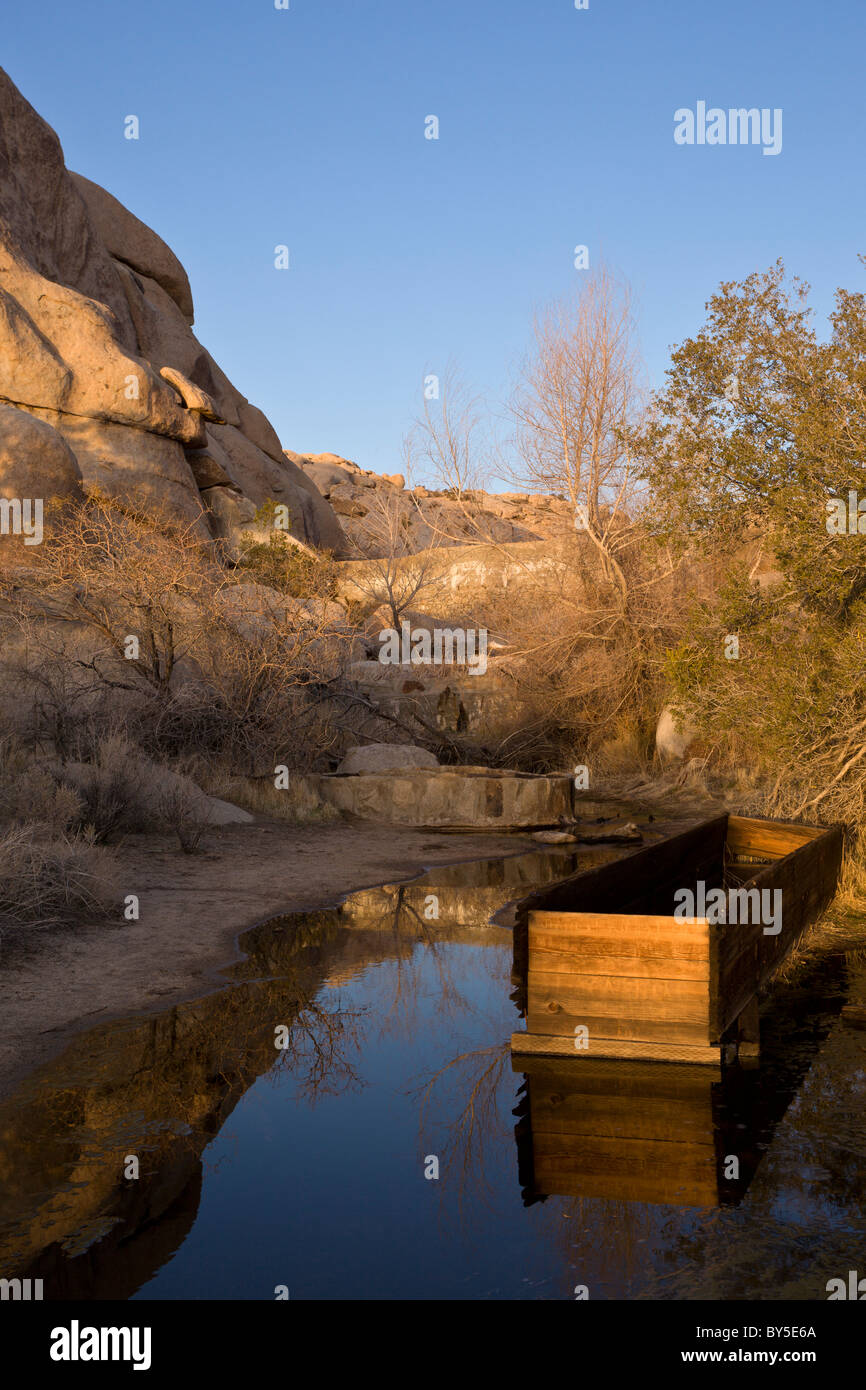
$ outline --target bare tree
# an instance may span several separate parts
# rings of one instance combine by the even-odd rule
[[[642,420],[645,408],[631,297],[627,286],[604,266],[586,280],[580,293],[536,315],[533,344],[510,403],[514,429],[508,472],[530,494],[562,496],[569,504],[575,521],[540,561],[527,566],[519,591],[507,596],[507,632],[512,644],[508,662],[527,710],[522,733],[525,759],[534,745],[546,764],[551,733],[555,747],[567,739],[582,760],[589,748],[617,743],[636,752],[648,746],[654,724],[663,649],[670,639],[673,558],[650,547],[642,488],[630,445],[631,430]]]
[[[138,746],[161,759],[196,754],[212,768],[254,777],[282,762],[293,765],[322,756],[338,741],[325,691],[341,669],[351,642],[351,630],[330,616],[326,570],[316,564],[303,599],[247,580],[245,570],[224,571],[192,532],[166,519],[98,495],[68,506],[61,525],[24,561],[0,575],[0,686],[12,690],[17,724],[31,740],[47,739],[62,758],[94,754],[109,726],[130,734]],[[309,595],[317,574],[323,574],[326,592]]]
[[[402,491],[395,489],[376,489],[365,520],[366,538],[364,545],[369,558],[352,573],[352,582],[360,597],[389,607],[394,629],[399,629],[402,614],[411,609],[416,600],[434,595],[442,590],[446,581],[445,564],[438,550],[439,539],[434,535],[432,545],[425,550],[413,552],[409,512],[404,504]]]
[[[415,478],[420,468],[425,468],[440,490],[447,494],[453,519],[450,525],[443,515],[436,515],[431,504],[425,505],[412,495],[426,525],[443,541],[462,543],[485,543],[497,539],[495,521],[485,508],[496,449],[491,436],[491,422],[481,397],[473,393],[459,375],[454,363],[449,364],[437,385],[437,395],[424,398],[423,409],[404,440],[403,451],[408,477]]]
[[[636,477],[623,432],[637,422],[642,406],[630,289],[605,267],[593,272],[576,298],[556,303],[535,317],[534,346],[512,400],[516,449],[515,478],[530,491],[564,496],[572,506],[577,530],[587,535],[598,554],[604,576],[617,590],[624,607],[629,590],[620,555],[634,540],[627,523],[630,505],[635,501]]]
[[[88,658],[78,657],[77,666],[90,671],[103,685],[128,690],[146,689],[164,699],[168,696],[176,668],[182,660],[197,656],[203,640],[200,612],[209,610],[228,581],[202,545],[192,525],[184,525],[158,513],[124,503],[93,490],[86,501],[67,505],[60,522],[28,561],[27,571],[0,577],[0,599],[5,609],[41,619],[44,626],[85,633],[97,641],[100,649]]]

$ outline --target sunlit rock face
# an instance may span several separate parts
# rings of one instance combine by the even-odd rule
[[[545,540],[560,540],[574,532],[573,508],[561,497],[468,490],[459,496],[452,490],[435,490],[422,485],[409,487],[403,473],[387,474],[361,468],[357,463],[332,453],[302,455],[286,449],[286,457],[300,467],[338,515],[352,553],[361,556],[387,554],[396,534],[399,539],[399,553],[416,554],[432,546],[453,547],[482,544],[500,545]]]
[[[241,528],[250,511],[270,500],[288,506],[290,530],[302,541],[340,553],[346,544],[336,515],[309,477],[282,452],[280,441],[266,417],[235,388],[193,333],[193,297],[183,265],[160,237],[95,182],[67,171],[59,139],[0,69],[0,402],[41,422],[38,430],[5,411],[0,421],[0,496],[25,487],[47,499],[59,490],[62,496],[75,489],[77,469],[84,484],[190,524],[204,541],[226,533],[228,514]],[[26,463],[10,464],[3,439],[26,440]]]

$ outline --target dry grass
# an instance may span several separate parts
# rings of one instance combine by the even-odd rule
[[[33,825],[17,825],[0,832],[0,926],[4,930],[93,924],[120,917],[120,898],[113,861],[85,837],[49,834]]]

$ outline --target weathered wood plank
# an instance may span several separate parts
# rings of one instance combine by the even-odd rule
[[[535,1188],[543,1192],[590,1195],[618,1196],[626,1200],[678,1202],[703,1201],[714,1206],[718,1199],[717,1159],[713,1146],[625,1139],[573,1138],[561,1140],[558,1136],[533,1133],[533,1163]]]
[[[586,949],[577,944],[582,975],[610,977],[703,981],[708,982],[710,970],[709,955],[704,959],[679,958],[674,955],[656,957],[623,954],[614,950],[607,954],[590,954],[591,939],[586,938]],[[530,946],[530,956],[535,970],[549,974],[574,975],[573,962],[563,955],[562,951],[548,951]]]
[[[579,1059],[612,1058],[667,1062],[705,1063],[721,1071],[720,1047],[701,1043],[664,1042],[660,1040],[638,1041],[628,1038],[603,1037],[590,1032],[588,1052],[576,1053],[567,1036],[529,1032],[512,1034],[511,1043],[512,1052],[519,1057],[539,1054]]]
[[[818,828],[799,824],[729,815],[726,841],[728,850],[734,854],[751,854],[772,856],[781,858],[814,840],[823,832]]]
[[[551,973],[701,980],[709,979],[709,930],[706,922],[682,923],[671,917],[628,916],[620,914],[570,914],[533,911],[529,918],[529,959],[532,970]]]
[[[554,1014],[529,1008],[526,1021],[528,1032],[571,1039],[571,1047],[566,1049],[576,1056],[578,1050],[574,1048],[575,1029],[579,1024],[588,1030],[591,1050],[595,1050],[595,1043],[601,1039],[632,1040],[639,1043],[648,1042],[659,1043],[668,1042],[698,1046],[710,1045],[706,1020],[699,1022],[633,1018],[626,1014]]]
[[[700,1179],[711,1175],[715,1177],[716,1159],[714,1146],[701,1143],[650,1141],[620,1137],[611,1139],[595,1136],[562,1136],[536,1132],[533,1128],[533,1149],[537,1172],[541,1161],[547,1161],[561,1170],[577,1173],[631,1177],[638,1175],[660,1174],[669,1177],[673,1168],[684,1178]]]
[[[555,1017],[563,1013],[581,1022],[581,1015],[627,1015],[630,1019],[702,1024],[706,1036],[709,1014],[709,986],[706,980],[649,979],[636,977],[548,973],[530,969],[528,986],[528,1007],[530,1015]]]
[[[530,942],[550,946],[558,941],[568,942],[572,938],[590,936],[619,940],[649,951],[655,945],[676,949],[680,947],[703,947],[703,957],[707,955],[708,943],[707,923],[705,919],[679,919],[672,915],[656,915],[586,912],[559,912],[534,910],[529,915]]]
[[[605,1175],[582,1174],[559,1169],[552,1164],[545,1163],[541,1172],[535,1174],[534,1185],[538,1193],[584,1198],[701,1207],[715,1207],[719,1202],[718,1182],[715,1174],[704,1179],[691,1180],[676,1172],[616,1177]]]

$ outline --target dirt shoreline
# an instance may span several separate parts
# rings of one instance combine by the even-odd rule
[[[349,892],[413,878],[434,865],[508,856],[543,848],[525,835],[457,834],[343,823],[301,828],[273,822],[210,831],[202,854],[183,856],[174,842],[159,836],[133,836],[117,851],[123,895],[137,894],[140,905],[139,921],[72,932],[40,931],[22,947],[6,940],[0,962],[0,1097],[6,1096],[30,1072],[63,1050],[77,1033],[116,1018],[159,1011],[228,985],[225,969],[243,956],[237,940],[247,929],[278,913],[331,907]]]

